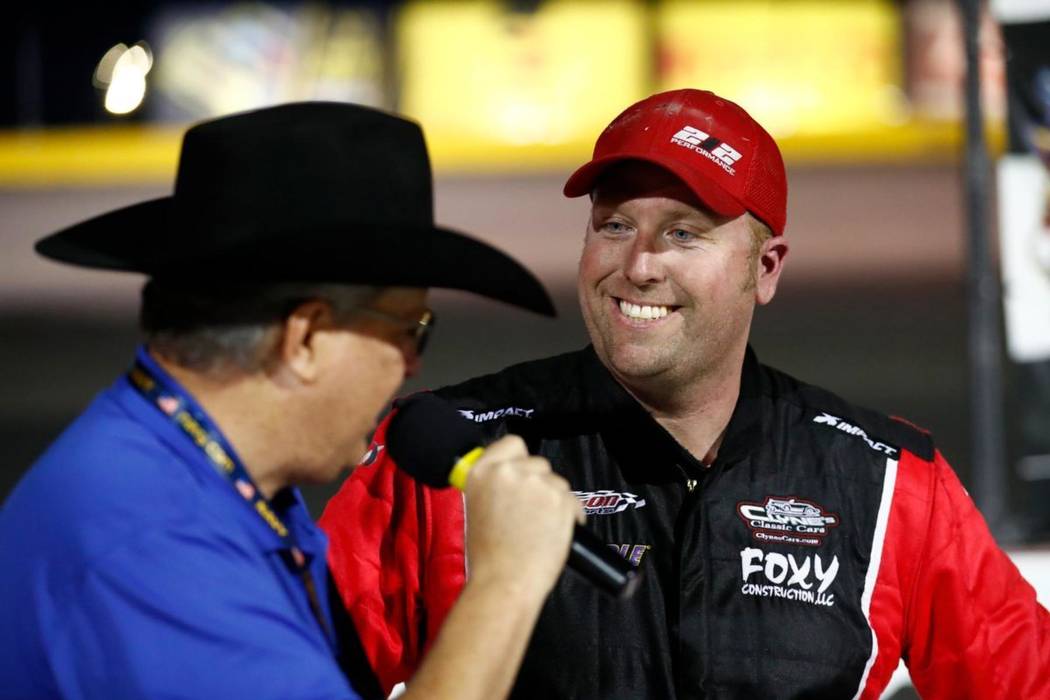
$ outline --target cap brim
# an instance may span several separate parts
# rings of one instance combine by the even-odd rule
[[[656,158],[649,154],[621,154],[597,158],[581,166],[569,177],[563,189],[564,195],[571,198],[591,194],[599,178],[612,166],[627,161],[643,161],[660,167],[670,172],[683,181],[702,203],[713,211],[724,216],[735,217],[743,214],[747,211],[746,207],[709,178],[695,170],[675,160]]]
[[[547,316],[557,315],[552,300],[541,282],[523,265],[492,246],[454,230],[438,227],[407,228],[355,223],[245,237],[243,242],[205,251],[198,244],[180,237],[172,198],[166,197],[129,206],[84,221],[40,240],[34,248],[45,257],[83,267],[139,272],[149,275],[243,282],[307,282],[449,288],[472,292]]]

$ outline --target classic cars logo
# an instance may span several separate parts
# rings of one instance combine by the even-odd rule
[[[737,512],[751,531],[753,538],[763,542],[793,544],[811,546],[819,546],[830,529],[838,525],[839,519],[837,515],[825,512],[820,505],[796,497],[768,496],[764,503],[748,502],[737,503]]]

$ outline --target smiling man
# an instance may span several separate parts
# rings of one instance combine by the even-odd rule
[[[613,164],[593,181],[593,205],[579,270],[578,289],[583,315],[596,355],[621,385],[625,386],[682,445],[709,465],[712,461],[734,406],[754,307],[772,300],[788,247],[784,239],[771,237],[768,228],[748,212],[734,217],[709,210],[681,179],[659,166],[640,160]],[[592,184],[578,179],[569,186],[577,189]]]
[[[681,90],[654,95],[626,109],[597,139],[593,159],[568,178],[565,195],[592,197],[577,285],[591,348],[518,366],[438,391],[472,416],[515,407],[482,424],[492,437],[516,432],[570,482],[601,539],[646,571],[643,585],[632,599],[611,601],[570,573],[563,575],[543,610],[512,696],[524,698],[877,698],[903,657],[923,698],[1050,698],[1050,616],[990,535],[983,520],[927,432],[848,402],[761,364],[747,343],[754,308],[773,299],[789,248],[785,235],[788,185],[779,149],[769,134],[740,107],[709,92]],[[321,523],[333,537],[333,572],[381,680],[388,686],[414,669],[464,582],[463,522],[473,520],[469,504],[402,479],[384,451],[378,459],[357,471],[327,508]],[[364,508],[390,514],[365,528],[354,516]],[[391,539],[415,544],[396,553],[382,545]],[[374,555],[371,571],[358,563]]]

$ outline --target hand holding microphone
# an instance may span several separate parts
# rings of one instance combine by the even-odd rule
[[[530,457],[520,436],[507,436],[482,449],[483,434],[476,424],[464,420],[446,401],[426,392],[401,403],[387,430],[387,448],[397,464],[419,481],[438,489],[450,485],[465,491],[467,499],[467,544],[471,576],[539,577],[549,591],[565,563],[565,551],[569,549],[569,565],[605,591],[621,598],[632,594],[640,581],[640,572],[578,523],[571,529],[573,521],[582,519],[579,503],[571,493],[565,480],[551,471],[549,463],[541,457]],[[570,531],[573,536],[571,546],[567,542]]]
[[[550,591],[564,567],[569,551],[573,523],[584,518],[580,504],[570,491],[566,480],[553,472],[545,458],[529,456],[524,441],[516,435],[508,435],[486,447],[469,470],[464,484],[467,503],[467,552],[470,578],[483,582],[503,578],[510,587],[522,586],[531,578],[544,596]]]

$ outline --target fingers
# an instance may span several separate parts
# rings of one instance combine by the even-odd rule
[[[553,585],[566,560],[574,522],[583,522],[582,508],[563,477],[553,472],[546,458],[528,455],[524,440],[511,434],[490,445],[474,465],[466,484],[468,531],[468,551],[472,564],[473,575],[492,580],[514,581],[516,585],[527,582],[543,594]],[[520,547],[527,541],[528,547]]]
[[[569,490],[569,483],[562,477],[554,473],[545,457],[527,456],[505,459],[494,459],[486,454],[479,459],[468,476],[466,487],[467,493],[496,490],[506,490],[506,497],[510,497],[514,491],[528,490],[530,497],[534,499],[547,498],[560,500],[563,496],[575,504],[576,500]],[[554,502],[548,505],[558,507],[558,503]]]
[[[573,498],[574,504],[575,522],[581,525],[585,525],[587,517],[581,501],[573,494],[571,494]]]
[[[491,478],[484,473],[495,470],[501,470],[504,478],[511,478],[510,471],[523,475],[529,474],[538,475],[552,472],[549,462],[544,458],[529,455],[525,441],[518,435],[507,435],[489,445],[473,467],[467,478],[468,489],[472,479]]]
[[[582,523],[586,520],[582,507],[571,491],[570,483],[563,477],[554,472],[548,460],[544,457],[529,455],[524,439],[517,435],[508,434],[488,446],[473,468],[471,473],[480,469],[481,472],[497,472],[480,478],[504,479],[512,481],[528,476],[542,477],[553,494],[558,494],[571,508],[575,520]]]
[[[518,458],[528,456],[527,446],[523,438],[517,435],[509,434],[491,443],[485,449],[484,460],[500,461]]]

